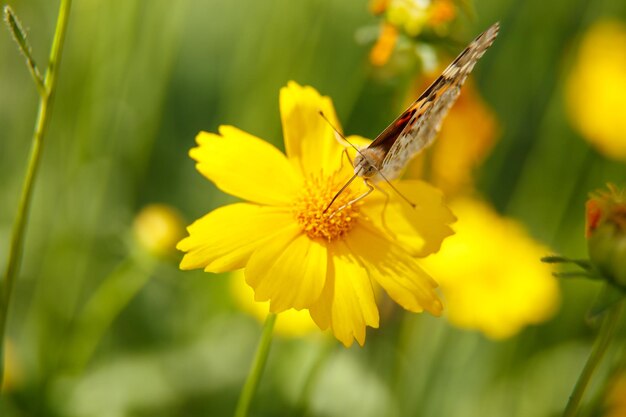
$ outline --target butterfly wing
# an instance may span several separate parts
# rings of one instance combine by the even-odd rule
[[[400,115],[369,147],[379,146],[387,152],[379,170],[388,181],[398,177],[407,163],[418,153],[433,142],[449,109],[459,96],[461,87],[477,62],[491,45],[498,34],[499,24],[495,23],[471,42],[443,72],[405,112]]]

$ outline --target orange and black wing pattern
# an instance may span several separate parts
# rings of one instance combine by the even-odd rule
[[[495,23],[471,42],[443,72],[421,95],[414,103],[410,106],[371,143],[368,148],[378,148],[384,150],[385,154],[380,170],[384,177],[389,180],[397,178],[410,160],[433,142],[449,109],[459,96],[461,87],[479,59],[492,44],[498,34],[499,24]]]

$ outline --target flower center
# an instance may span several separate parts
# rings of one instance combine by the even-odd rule
[[[341,238],[349,232],[356,223],[359,213],[360,202],[349,204],[356,196],[348,187],[338,196],[329,209],[323,212],[344,183],[337,179],[337,174],[333,175],[324,179],[314,177],[307,179],[301,192],[294,205],[294,213],[297,221],[307,235],[311,238],[322,238],[329,241]]]

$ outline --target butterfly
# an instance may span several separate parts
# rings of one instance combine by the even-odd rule
[[[396,119],[366,147],[359,149],[349,143],[358,151],[353,161],[354,176],[339,190],[326,209],[327,211],[341,192],[357,177],[363,178],[369,191],[341,207],[337,211],[360,200],[373,191],[374,187],[369,183],[384,180],[393,187],[390,181],[397,178],[411,159],[434,142],[443,120],[460,94],[461,87],[477,62],[494,41],[498,34],[500,24],[496,22],[472,41],[452,62],[432,84]],[[398,192],[411,206],[416,206]],[[346,141],[345,137],[341,136],[342,141]]]

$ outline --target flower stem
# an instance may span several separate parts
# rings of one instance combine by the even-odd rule
[[[323,346],[321,347],[319,352],[307,375],[298,398],[295,404],[295,415],[303,417],[307,416],[309,412],[310,398],[313,390],[325,365],[332,353],[336,345],[335,340],[325,336],[324,334]]]
[[[2,383],[4,372],[4,338],[10,301],[14,282],[19,269],[23,248],[23,242],[32,195],[33,187],[39,165],[40,158],[43,141],[49,122],[49,115],[56,87],[57,71],[62,52],[71,4],[71,0],[61,0],[60,6],[47,69],[44,80],[43,90],[39,88],[40,94],[39,106],[27,170],[23,185],[17,213],[12,232],[8,260],[2,283],[0,302],[0,388]]]
[[[607,350],[618,323],[624,301],[621,301],[612,307],[604,318],[588,359],[583,370],[580,375],[563,413],[563,417],[572,417],[576,415],[579,409],[579,406],[587,386],[593,374],[597,368]]]
[[[120,263],[103,281],[86,303],[77,318],[69,345],[65,349],[66,361],[72,373],[80,373],[88,363],[103,336],[120,313],[146,284],[149,280],[156,265],[154,259],[146,257],[140,258],[136,255],[128,258]]]
[[[255,356],[252,366],[242,390],[239,398],[234,416],[237,417],[247,417],[251,401],[257,389],[259,381],[262,375],[269,351],[272,339],[272,334],[277,315],[274,313],[269,313],[265,321],[261,338]]]

